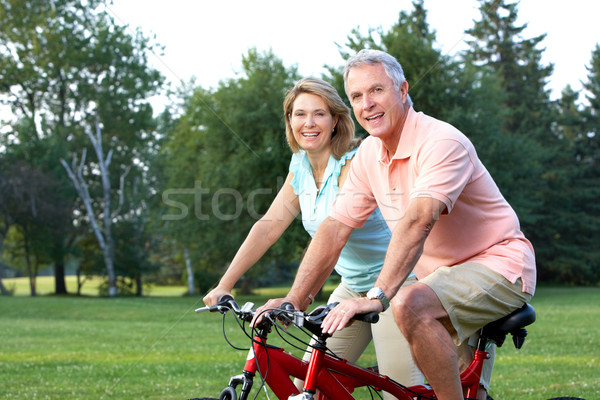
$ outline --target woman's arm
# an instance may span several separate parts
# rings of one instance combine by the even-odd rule
[[[240,277],[254,265],[281,236],[300,212],[300,207],[298,197],[293,191],[291,184],[294,174],[288,173],[285,183],[273,201],[266,214],[254,224],[243,243],[238,250],[230,265],[220,281],[217,287],[207,294],[202,301],[208,306],[216,304],[220,295],[229,294]]]

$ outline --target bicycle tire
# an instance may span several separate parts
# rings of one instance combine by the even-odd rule
[[[218,400],[237,400],[237,394],[234,388],[230,386],[229,386],[224,389],[223,390],[219,396]]]
[[[575,397],[557,397],[548,399],[549,400],[586,400],[586,399]]]

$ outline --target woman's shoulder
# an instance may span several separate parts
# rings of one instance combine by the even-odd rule
[[[348,161],[348,160],[352,160],[357,153],[359,148],[360,147],[356,147],[352,149],[351,149],[348,151],[343,155],[342,156],[339,161],[341,164],[342,165],[346,164]]]
[[[304,150],[300,150],[300,151],[293,153],[290,159],[290,164],[289,168],[290,172],[297,173],[300,168],[302,168],[305,162],[306,158],[307,158],[306,153]]]

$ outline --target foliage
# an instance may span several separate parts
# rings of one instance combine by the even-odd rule
[[[97,117],[102,125],[103,141],[114,152],[110,172],[112,189],[119,187],[119,176],[131,167],[125,186],[124,212],[114,219],[117,263],[121,276],[135,281],[142,275],[154,282],[178,282],[183,280],[184,249],[189,250],[201,292],[214,285],[255,221],[263,214],[283,182],[291,155],[285,142],[281,102],[285,92],[300,77],[295,67],[286,68],[272,51],[261,54],[254,49],[242,56],[243,73],[208,90],[190,82],[180,89],[181,109],[173,104],[155,120],[147,98],[161,89],[162,76],[148,65],[147,54],[159,47],[141,34],[117,25],[106,11],[104,0],[9,0],[0,3],[0,100],[11,109],[16,119],[5,123],[0,135],[0,248],[22,246],[12,254],[21,258],[14,262],[26,265],[24,247],[27,242],[33,262],[52,262],[59,276],[69,255],[78,256],[84,273],[97,274],[103,270],[96,243],[91,241],[83,208],[58,161],[90,146],[84,132]],[[583,93],[566,87],[560,99],[551,101],[546,86],[554,66],[541,64],[545,35],[523,39],[524,25],[517,25],[518,3],[501,0],[479,0],[481,17],[467,30],[469,49],[451,58],[437,48],[435,31],[429,27],[424,0],[414,0],[411,12],[400,11],[397,22],[389,30],[371,29],[366,36],[353,29],[340,52],[344,58],[365,47],[387,50],[403,64],[415,109],[455,125],[472,140],[480,157],[520,219],[522,229],[535,246],[540,281],[592,285],[600,283],[599,214],[600,46],[593,50]],[[298,221],[245,278],[245,288],[290,276],[308,238]],[[97,210],[103,203],[96,162],[91,162],[84,171]],[[327,79],[343,94],[341,67],[329,65]],[[10,227],[19,234],[4,240]],[[110,201],[118,201],[114,189]],[[359,136],[367,134],[357,125]]]
[[[591,200],[598,197],[597,161],[599,152],[597,135],[593,133],[598,126],[597,107],[593,109],[598,87],[598,62],[593,60],[588,85],[590,108],[581,111],[577,106],[578,94],[566,91],[560,101],[552,103],[545,86],[553,70],[553,65],[541,66],[543,35],[528,39],[521,37],[526,25],[516,26],[518,4],[500,0],[480,0],[481,19],[474,22],[473,28],[466,30],[470,47],[454,59],[442,55],[435,47],[435,33],[429,29],[423,1],[413,1],[412,13],[401,12],[397,23],[388,32],[374,28],[364,38],[356,28],[348,38],[347,49],[340,52],[344,58],[363,48],[383,49],[393,55],[401,62],[409,83],[409,90],[415,109],[451,123],[467,135],[475,145],[479,155],[507,199],[519,215],[522,229],[534,245],[537,254],[539,277],[542,281],[569,282],[576,284],[596,284],[600,281],[597,250],[593,243],[599,239],[596,201]],[[343,88],[341,72],[330,66],[331,80],[339,89]]]
[[[87,225],[82,204],[76,200],[65,172],[59,164],[59,158],[71,159],[70,155],[90,145],[83,132],[94,124],[96,118],[101,122],[105,145],[113,151],[111,167],[112,187],[119,187],[119,178],[126,169],[132,168],[126,187],[128,191],[128,214],[122,215],[121,220],[133,220],[145,212],[141,199],[151,194],[153,179],[146,173],[152,154],[156,152],[153,131],[155,126],[148,98],[159,90],[163,79],[159,72],[148,66],[147,53],[157,47],[138,31],[131,35],[126,27],[118,26],[104,8],[104,1],[60,0],[50,2],[37,0],[3,1],[0,5],[0,94],[15,116],[15,120],[6,126],[0,139],[6,153],[28,161],[32,170],[41,169],[48,172],[59,185],[64,205],[53,231],[46,240],[54,245],[53,261],[58,273],[64,274],[64,260],[81,229]],[[97,210],[104,200],[95,164],[91,163],[84,172]],[[114,192],[111,201],[116,201],[117,196]]]
[[[213,92],[198,88],[186,99],[183,113],[170,135],[165,150],[168,155],[169,187],[162,195],[170,209],[163,218],[170,219],[168,233],[184,247],[189,247],[203,291],[213,285],[253,224],[267,209],[286,176],[290,153],[285,141],[285,129],[281,110],[284,93],[298,77],[294,69],[287,70],[279,59],[270,52],[261,54],[251,49],[243,59],[244,77],[223,82]],[[298,246],[303,246],[301,241],[282,239],[263,260],[266,266],[272,260],[292,260],[298,256]],[[297,230],[292,227],[287,237],[301,238]],[[256,275],[261,268],[253,268],[251,273]]]

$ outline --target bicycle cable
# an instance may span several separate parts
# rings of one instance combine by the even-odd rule
[[[222,328],[223,336],[225,340],[229,345],[231,347],[236,350],[241,351],[247,351],[250,349],[248,348],[241,348],[234,345],[229,339],[226,332],[225,325],[226,313],[223,313]],[[241,329],[247,335],[243,327],[238,320],[238,318],[234,318],[236,322]]]
[[[316,345],[310,342],[307,342],[293,334],[288,330],[284,327],[274,324],[275,329],[280,338],[286,343],[298,350],[307,353],[313,353],[310,349],[314,349]],[[295,340],[305,346],[302,348],[286,339],[281,333],[281,328],[286,335],[291,336]],[[304,334],[312,340],[315,336],[311,332],[304,328],[296,326]],[[324,345],[324,350],[325,354],[342,359],[338,355],[334,353],[331,349]],[[284,312],[288,310],[277,309]]]
[[[369,385],[366,385],[367,388],[371,397],[371,400],[374,400],[375,398],[375,397],[373,393],[374,391],[375,393],[380,400],[384,399],[383,398],[383,397],[380,392],[381,391],[376,390],[373,386]]]
[[[255,340],[254,338],[258,333],[258,328],[254,326],[251,330],[251,334],[252,342],[265,347],[265,351],[267,364],[267,368],[264,374],[261,370],[260,365],[256,356],[256,352],[253,344],[252,350],[256,363],[257,370],[259,374],[261,380],[261,384],[256,393],[254,397],[254,400],[258,399],[258,396],[263,388],[268,399],[269,398],[268,393],[266,386],[266,379],[268,375],[270,366],[270,357],[267,344],[264,342]],[[275,311],[278,309],[265,309],[260,312],[259,315],[260,316],[264,315],[264,318],[266,318],[274,325],[276,325],[274,321],[270,317],[270,311]]]

